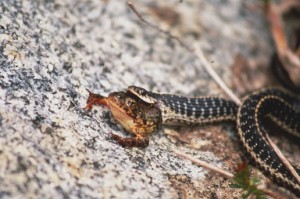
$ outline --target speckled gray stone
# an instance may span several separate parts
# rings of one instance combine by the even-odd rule
[[[152,90],[194,96],[202,94],[221,95],[221,91],[202,68],[200,61],[177,43],[140,22],[127,6],[125,1],[115,0],[68,0],[64,1],[54,0],[34,1],[24,0],[1,0],[0,6],[0,198],[182,198],[181,192],[169,181],[169,176],[185,176],[196,188],[206,181],[207,171],[175,155],[170,149],[177,148],[200,159],[222,166],[222,161],[210,151],[195,150],[184,144],[178,146],[161,131],[150,137],[150,146],[145,149],[124,149],[109,139],[110,133],[125,134],[112,119],[108,111],[100,107],[90,112],[83,110],[88,94],[86,88],[105,95],[113,91],[121,90],[132,84]],[[249,57],[259,50],[265,58],[270,54],[268,37],[262,14],[259,9],[250,9],[256,1],[233,0],[223,1],[199,1],[185,0],[181,3],[174,0],[168,2],[142,0],[135,4],[140,11],[152,21],[170,30],[188,43],[200,45],[219,74],[230,85],[231,72],[230,67],[236,54],[241,53]],[[160,7],[167,6],[179,13],[180,23],[171,27],[154,17],[148,9],[153,5]],[[223,198],[217,193],[211,194],[218,198]]]

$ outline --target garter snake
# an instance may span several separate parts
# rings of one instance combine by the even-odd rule
[[[94,104],[107,106],[111,111],[116,120],[123,126],[125,130],[135,135],[133,138],[124,138],[113,134],[111,137],[123,146],[135,147],[145,147],[149,144],[148,135],[156,131],[163,125],[176,125],[199,124],[228,121],[234,121],[237,123],[238,135],[244,147],[248,153],[262,171],[279,185],[287,188],[298,196],[300,196],[300,185],[290,171],[285,166],[270,145],[266,139],[267,131],[262,122],[265,117],[268,117],[284,130],[292,135],[300,137],[300,113],[296,105],[300,104],[300,100],[295,98],[293,95],[278,89],[268,89],[250,94],[244,98],[241,106],[239,107],[232,101],[217,97],[203,97],[191,98],[175,95],[154,93],[138,87],[130,86],[125,92],[121,91],[112,93],[107,97],[90,93],[87,103],[86,109],[91,109]],[[295,168],[299,175],[300,169]]]

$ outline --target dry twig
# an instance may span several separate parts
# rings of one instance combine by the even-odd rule
[[[131,9],[137,16],[140,20],[149,26],[155,29],[171,38],[175,40],[182,46],[190,52],[194,54],[199,58],[205,69],[215,81],[223,90],[229,97],[239,105],[241,104],[240,100],[238,98],[229,88],[222,80],[218,74],[214,71],[212,67],[208,62],[204,55],[203,54],[202,50],[195,45],[194,44],[194,48],[192,48],[184,42],[177,37],[173,35],[168,31],[162,29],[156,25],[146,20],[137,10],[131,1],[128,1],[128,5]]]
[[[174,149],[172,149],[173,152],[178,155],[184,158],[185,159],[189,160],[194,163],[211,171],[217,172],[218,173],[227,178],[233,178],[234,176],[235,175],[218,167],[212,165],[206,162],[196,159],[195,158],[184,153],[178,150]]]
[[[236,104],[241,105],[241,101],[240,100],[232,91],[224,82],[220,77],[215,71],[209,63],[203,54],[202,50],[198,47],[195,45],[194,44],[195,52],[196,56],[198,57],[206,70],[209,74],[221,88]]]
[[[177,37],[171,34],[169,31],[165,30],[164,30],[156,25],[145,19],[137,10],[134,5],[131,1],[128,1],[127,3],[129,7],[136,15],[140,20],[149,26],[166,35],[171,38],[175,40],[181,45],[188,50],[188,51],[193,52],[193,50],[190,46],[186,44]]]
[[[280,150],[270,138],[268,134],[266,134],[266,136],[267,140],[274,150],[285,166],[289,169],[292,174],[296,179],[298,182],[299,183],[300,183],[300,179],[299,175],[295,169],[285,157]]]
[[[194,163],[211,171],[216,172],[223,176],[224,177],[231,179],[234,178],[234,174],[233,174],[218,167],[212,165],[203,161],[196,159],[195,158],[184,153],[178,150],[174,149],[172,149],[173,152],[179,156],[183,157],[185,159],[189,160]],[[263,189],[262,191],[267,195],[270,196],[275,199],[284,199],[284,197],[283,196],[279,196],[268,190]]]

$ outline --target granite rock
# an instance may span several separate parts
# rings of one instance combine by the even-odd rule
[[[124,149],[109,138],[111,132],[126,136],[126,134],[116,123],[106,109],[100,107],[88,112],[82,109],[88,96],[87,88],[94,92],[106,95],[111,92],[124,89],[133,84],[150,90],[195,96],[208,94],[221,95],[221,91],[203,69],[199,60],[175,41],[142,23],[130,10],[125,1],[115,0],[91,0],[87,1],[75,0],[47,0],[39,1],[5,0],[0,2],[0,171],[0,198],[186,198],[224,198],[239,197],[239,192],[228,188],[229,181],[205,170],[174,154],[171,149],[175,148],[218,166],[232,169],[230,163],[224,161],[224,156],[209,150],[202,150],[179,141],[161,131],[150,137],[150,146],[145,149]],[[185,0],[181,2],[173,0],[165,2],[142,0],[135,4],[142,14],[158,25],[169,30],[189,44],[198,44],[213,63],[214,68],[230,86],[231,65],[236,54],[241,53],[246,56],[255,56],[268,57],[270,53],[270,43],[263,14],[260,9],[251,9],[255,1],[232,0],[222,1],[197,1]],[[220,137],[227,142],[236,142],[233,126],[221,126],[214,130],[200,128],[204,136],[211,134],[200,145],[208,145],[214,142],[214,137]],[[162,8],[170,10],[176,17],[169,18],[156,12]],[[225,135],[213,135],[221,132]]]

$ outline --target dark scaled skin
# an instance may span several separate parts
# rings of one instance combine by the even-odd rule
[[[135,96],[128,92],[122,92],[124,91],[110,93],[108,97],[105,97],[88,91],[89,95],[85,109],[90,111],[94,105],[98,105],[106,107],[110,110],[113,116],[122,127],[128,132],[134,135],[135,137],[125,138],[112,133],[111,138],[124,147],[139,147],[143,148],[149,146],[149,135],[155,132],[161,127],[162,123],[162,119],[160,109],[154,104],[150,104],[140,100]]]

